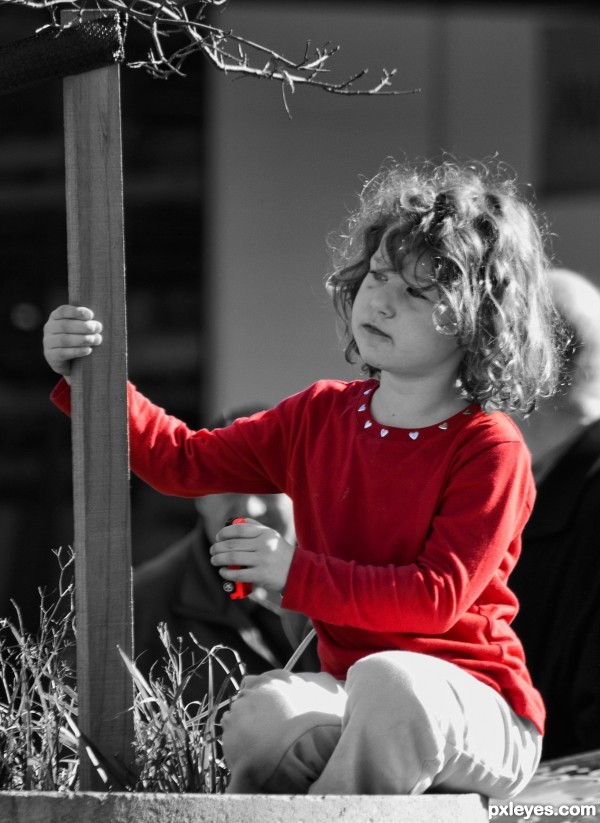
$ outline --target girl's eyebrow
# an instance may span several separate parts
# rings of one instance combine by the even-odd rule
[[[370,259],[369,264],[369,270],[381,274],[390,274],[399,276],[409,286],[423,292],[428,292],[434,290],[436,286],[435,282],[428,282],[422,283],[418,273],[417,268],[421,258],[410,255],[405,255],[402,259],[401,270],[394,268],[385,257],[376,252]],[[404,261],[408,256],[411,264],[409,272],[404,271]]]
[[[379,266],[371,264],[369,267],[369,271],[373,271],[379,273],[384,273],[399,274],[396,269],[388,266]]]

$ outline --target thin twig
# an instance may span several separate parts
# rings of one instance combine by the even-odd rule
[[[337,82],[327,79],[324,75],[329,72],[329,63],[340,47],[327,44],[313,49],[309,40],[305,43],[302,59],[294,61],[268,47],[209,23],[206,18],[211,9],[224,10],[228,0],[126,0],[0,0],[0,5],[16,5],[49,10],[53,27],[61,28],[68,24],[59,23],[59,12],[63,10],[82,11],[96,9],[117,11],[128,24],[132,22],[148,32],[149,48],[146,59],[128,63],[129,67],[146,69],[154,78],[165,79],[173,75],[183,75],[183,63],[194,54],[202,54],[214,68],[226,74],[268,79],[281,84],[285,108],[289,112],[286,94],[294,92],[298,85],[314,87],[333,94],[351,96],[376,95],[401,95],[418,93],[419,89],[400,90],[392,88],[392,80],[397,70],[382,69],[381,78],[373,85],[367,88],[356,85],[367,75],[367,69],[359,70],[347,79]],[[166,41],[174,34],[186,42],[182,45],[167,47]]]

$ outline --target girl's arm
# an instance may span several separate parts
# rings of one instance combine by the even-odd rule
[[[287,492],[284,454],[286,450],[285,439],[272,412],[265,411],[236,422],[225,428],[210,431],[206,429],[192,430],[183,422],[155,405],[129,384],[128,388],[131,464],[132,470],[143,480],[163,494],[187,497],[229,492],[265,494]]]
[[[222,429],[193,432],[183,423],[154,405],[128,384],[131,465],[134,472],[160,492],[186,497],[225,492],[268,494],[282,491],[275,478],[286,475],[277,465],[278,461],[261,458],[260,444],[276,439],[275,455],[284,456],[283,442],[269,414],[262,413]],[[252,521],[242,525],[229,526],[221,531],[211,551],[212,562],[225,580],[252,583],[280,593],[284,589],[294,549],[278,532],[259,523]],[[66,413],[70,413],[70,389],[64,380],[52,392],[52,401]]]
[[[258,414],[245,434],[233,427],[212,432],[205,430],[193,432],[183,423],[150,402],[129,383],[128,396],[132,470],[157,490],[166,494],[187,497],[230,491],[263,493],[276,493],[284,490],[277,484],[285,479],[285,472],[277,468],[272,459],[266,467],[260,456],[264,445],[268,443],[271,453],[282,454],[283,444],[270,442],[281,435],[275,423]],[[51,313],[44,327],[43,347],[45,359],[53,370],[64,377],[68,384],[73,360],[88,356],[102,343],[102,326],[89,308],[61,305]],[[52,394],[52,401],[65,412],[70,413],[70,394],[67,386],[61,381]]]
[[[371,631],[441,634],[446,632],[479,600],[477,608],[485,609],[485,603],[502,604],[508,614],[514,613],[516,600],[504,585],[520,551],[520,536],[533,502],[533,487],[529,459],[521,442],[497,443],[466,460],[450,480],[422,550],[413,562],[405,565],[365,565],[297,548],[290,569],[283,606],[306,614],[313,619],[339,626],[350,626]]]
[[[267,451],[283,457],[284,451],[278,428],[264,413],[245,423],[250,433],[244,433],[241,425],[211,432],[204,430],[194,433],[183,423],[152,404],[129,384],[128,389],[131,458],[132,470],[160,492],[184,497],[231,491],[264,494],[282,491],[275,478],[284,478],[287,474],[276,466],[277,461],[261,459],[261,443],[269,446]],[[223,530],[225,542],[218,542],[212,560],[225,580],[246,580],[280,592],[284,588],[294,548],[275,531],[255,523]],[[69,415],[71,409],[69,379],[73,359],[88,356],[102,341],[102,324],[93,319],[93,312],[87,308],[64,305],[52,312],[44,328],[44,355],[50,367],[64,378],[52,392],[52,401]],[[228,565],[237,566],[235,571],[228,569]]]
[[[222,429],[192,431],[185,423],[170,415],[147,399],[129,382],[128,397],[130,440],[130,459],[132,471],[162,494],[184,497],[190,497],[229,492],[267,494],[287,491],[284,461],[286,442],[274,415],[268,411],[257,414]],[[51,399],[65,413],[70,414],[70,389],[62,380],[52,392]]]

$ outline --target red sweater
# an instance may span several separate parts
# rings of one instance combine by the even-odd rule
[[[506,583],[520,553],[521,533],[531,511],[535,495],[528,451],[516,426],[502,413],[485,414],[476,404],[438,424],[416,430],[382,427],[370,416],[370,399],[377,381],[352,381],[320,381],[268,411],[243,419],[224,429],[192,431],[129,386],[131,466],[135,473],[162,493],[187,497],[223,492],[288,494],[293,499],[298,543],[287,580],[282,606],[309,615],[317,631],[322,669],[343,680],[353,662],[377,651],[398,649],[433,655],[454,663],[504,695],[515,711],[543,730],[545,711],[540,695],[531,684],[521,645],[510,626],[518,604]],[[53,391],[54,402],[68,412],[69,392],[63,382]]]

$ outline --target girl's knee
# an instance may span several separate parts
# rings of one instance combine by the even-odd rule
[[[290,726],[306,730],[315,725],[315,718],[334,723],[341,720],[344,712],[346,696],[342,685],[327,674],[294,674],[281,670],[275,670],[261,675],[248,677],[244,679],[238,696],[222,719],[224,751],[230,760],[235,759],[238,752],[250,746],[256,752],[279,748]]]
[[[440,711],[440,702],[444,703],[450,697],[445,694],[438,672],[432,671],[431,659],[424,655],[408,652],[389,651],[374,654],[362,659],[352,666],[348,674],[347,687],[349,708],[354,708],[359,703],[369,707],[371,711],[386,714],[392,714],[396,720],[402,719],[403,726],[408,727],[414,724],[422,728],[435,722]]]
[[[427,680],[427,675],[423,671],[418,658],[425,656],[406,652],[389,651],[372,654],[360,660],[351,667],[348,673],[347,686],[349,691],[358,689],[376,694],[403,695],[409,700],[411,695],[420,693],[420,682]]]
[[[257,791],[269,781],[298,740],[310,736],[314,729],[320,730],[315,751],[321,756],[323,726],[329,727],[326,743],[340,726],[345,704],[345,693],[341,685],[328,675],[318,674],[297,675],[279,670],[255,677],[246,678],[232,707],[222,718],[224,754],[232,774],[232,791]]]
[[[268,748],[281,726],[292,714],[292,704],[286,692],[291,676],[287,672],[274,671],[264,675],[246,677],[241,685],[240,690],[231,707],[222,717],[223,745],[226,756],[230,765],[238,759],[240,753],[250,748],[257,751]]]

